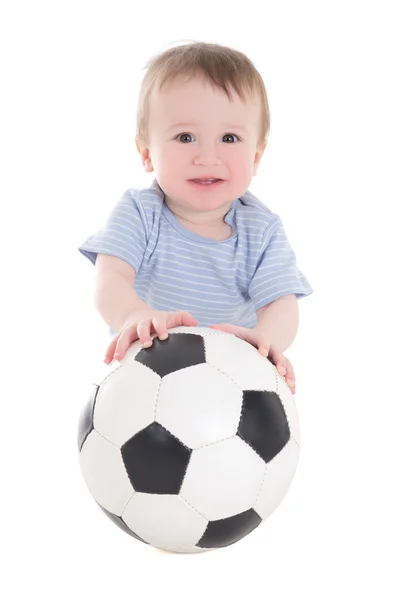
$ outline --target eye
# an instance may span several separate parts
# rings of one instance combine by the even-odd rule
[[[235,138],[239,141],[238,135],[237,137],[235,134],[228,133],[223,136],[223,138],[227,138],[227,137],[231,138]],[[233,142],[228,142],[231,143]]]
[[[182,138],[183,138],[193,137],[192,134],[186,133],[182,133],[184,134],[180,134],[174,139],[179,139],[179,141],[182,141],[181,137]],[[183,143],[188,143],[186,139]]]
[[[187,133],[181,133],[183,134],[178,134],[175,139],[178,139],[180,142],[185,143],[190,143],[190,138],[194,138],[193,134]],[[240,142],[240,138],[234,134],[228,133],[229,134],[224,134],[223,139],[226,138],[230,138],[230,141],[227,143],[235,143],[235,139]]]

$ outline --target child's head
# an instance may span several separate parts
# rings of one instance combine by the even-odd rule
[[[189,203],[193,210],[210,210],[229,203],[247,190],[252,178],[255,174],[266,145],[270,122],[267,94],[261,77],[250,60],[242,52],[219,45],[199,42],[174,47],[151,59],[146,66],[147,72],[142,82],[138,103],[136,143],[146,171],[155,172],[157,180],[167,197],[178,203]],[[190,180],[207,177],[220,179],[224,182],[213,190],[197,189]]]

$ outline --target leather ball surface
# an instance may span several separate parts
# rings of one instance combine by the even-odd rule
[[[168,339],[161,341],[155,336],[151,348],[144,349],[139,341],[133,342],[121,362],[114,361],[103,380],[94,386],[81,414],[78,430],[78,443],[80,468],[91,495],[107,516],[126,532],[142,542],[167,551],[192,553],[225,547],[238,541],[255,529],[278,507],[290,486],[298,463],[300,438],[297,411],[289,388],[272,363],[249,344],[231,334],[202,327],[179,327],[170,330]]]

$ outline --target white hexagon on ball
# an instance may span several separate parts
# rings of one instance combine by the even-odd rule
[[[85,441],[79,456],[79,459],[81,471],[89,490],[98,503],[104,508],[115,515],[121,515],[133,493],[133,489],[126,472],[119,448],[104,439],[97,431],[92,430]]]
[[[238,386],[222,373],[209,364],[203,363],[171,373],[163,378],[159,392],[156,414],[157,421],[177,437],[188,447],[193,449],[227,439],[235,435],[240,419],[242,400],[242,391]]]
[[[174,549],[174,551],[184,551],[194,547],[203,534],[208,524],[207,520],[192,508],[184,499],[177,495],[156,495],[140,493],[134,493],[121,516],[130,529],[153,546],[163,549]]]
[[[120,447],[137,432],[151,424],[154,420],[157,396],[161,378],[154,372],[138,362],[131,361],[122,365],[103,381],[99,389],[96,400],[96,409],[94,415],[94,427],[103,437]]]
[[[204,336],[207,363],[212,365],[220,371],[224,373],[243,390],[250,389],[254,390],[277,391],[277,377],[279,375],[276,369],[268,359],[262,356],[258,350],[250,344],[229,333],[212,330],[216,333]]]
[[[251,447],[238,437],[236,436],[230,439],[198,449],[193,451],[181,489],[179,494],[202,515],[210,521],[226,518],[248,510],[252,507],[260,491],[266,468],[265,462],[261,459]]]
[[[264,521],[279,506],[286,495],[294,477],[296,471],[299,458],[299,445],[291,438],[284,448],[268,463],[262,487],[259,495],[253,507]]]

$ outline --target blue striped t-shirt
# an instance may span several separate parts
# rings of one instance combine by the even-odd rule
[[[224,220],[231,226],[232,232],[228,240],[216,241],[188,230],[175,216],[164,201],[164,193],[155,179],[149,188],[127,190],[112,210],[104,227],[89,237],[78,249],[95,264],[97,253],[112,255],[123,259],[133,267],[136,273],[134,288],[139,297],[154,309],[172,311],[188,310],[199,322],[199,327],[224,322],[251,328],[257,324],[256,310],[285,295],[294,294],[299,299],[313,293],[309,283],[297,266],[295,254],[288,241],[280,218],[248,191],[241,197],[234,200]]]

